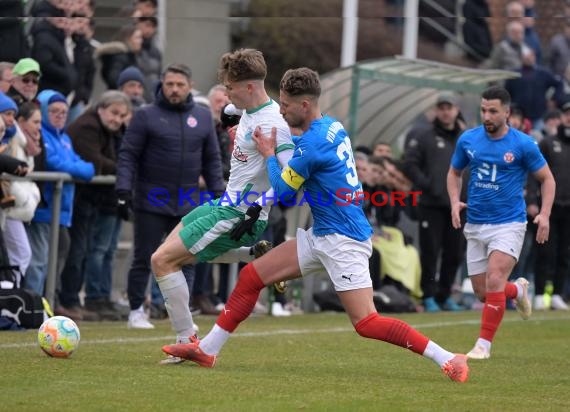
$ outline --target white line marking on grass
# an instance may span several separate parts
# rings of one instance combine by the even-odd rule
[[[337,328],[315,329],[285,329],[257,332],[238,332],[231,335],[234,337],[256,337],[286,335],[302,335],[320,333],[337,333],[354,332],[354,328],[350,327],[335,327]],[[139,337],[127,338],[97,339],[81,340],[80,345],[117,344],[121,344],[142,343],[146,342],[175,340],[175,336],[172,335],[168,336]],[[474,325],[480,323],[480,319],[469,320],[438,322],[410,325],[418,330],[425,329],[460,326],[465,325]],[[36,346],[37,342],[21,342],[17,343],[10,343],[0,344],[0,349],[12,349],[26,347]],[[570,317],[542,318],[536,317],[527,322],[538,321],[547,321],[570,320]],[[503,319],[503,323],[518,322],[522,320],[514,318],[512,319]]]

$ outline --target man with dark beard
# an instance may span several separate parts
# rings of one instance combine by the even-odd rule
[[[466,222],[463,230],[467,243],[467,269],[475,295],[485,304],[482,311],[480,333],[474,347],[466,356],[473,359],[489,359],[492,342],[504,316],[507,299],[513,299],[517,310],[523,319],[530,318],[532,307],[528,293],[529,282],[520,276],[514,283],[507,281],[519,257],[527,226],[527,213],[524,195],[524,187],[529,173],[541,184],[542,204],[532,223],[537,225],[536,242],[543,245],[549,238],[549,222],[556,189],[555,180],[545,159],[533,138],[511,127],[507,122],[510,112],[511,97],[504,87],[492,86],[481,94],[480,115],[483,125],[464,132],[457,142],[447,177],[447,189],[450,199],[452,224],[457,230],[462,227],[461,211],[467,209]],[[466,167],[472,172],[468,188],[468,203],[460,201],[460,193],[463,185],[462,172]]]
[[[219,147],[210,110],[195,103],[191,92],[193,84],[190,68],[183,64],[173,63],[166,68],[156,89],[154,103],[140,108],[134,115],[124,136],[118,155],[116,190],[118,198],[118,213],[126,221],[134,214],[134,255],[128,277],[128,293],[131,311],[129,317],[128,327],[136,329],[151,329],[155,327],[147,319],[143,306],[146,290],[151,272],[151,255],[159,247],[163,240],[177,225],[182,217],[186,215],[200,203],[199,180],[200,174],[204,177],[208,191],[219,194],[223,193],[225,185],[223,181]],[[190,291],[194,280],[194,267],[185,264],[182,270]]]
[[[444,92],[437,97],[435,108],[435,118],[430,126],[419,131],[413,129],[408,137],[404,157],[404,172],[414,184],[414,189],[422,192],[419,201],[418,215],[420,224],[419,229],[420,257],[422,269],[421,284],[425,312],[436,312],[442,309],[455,311],[463,309],[451,298],[451,289],[464,252],[464,242],[460,232],[454,229],[451,223],[451,211],[446,189],[446,177],[449,163],[459,136],[464,131],[464,125],[460,118],[460,113],[455,94]],[[438,271],[438,261],[440,261],[440,266]]]

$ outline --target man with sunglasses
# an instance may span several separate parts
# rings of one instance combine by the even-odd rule
[[[39,88],[38,86],[41,73],[39,63],[31,58],[21,58],[13,68],[12,71],[11,87],[8,91],[7,95],[13,99],[19,107],[24,103],[30,101],[35,101]]]

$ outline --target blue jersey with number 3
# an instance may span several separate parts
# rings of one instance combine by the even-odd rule
[[[507,134],[497,139],[490,138],[482,126],[464,132],[458,140],[454,154],[451,160],[452,167],[459,170],[469,166],[471,174],[468,190],[467,222],[477,224],[496,224],[527,221],[525,204],[523,191],[525,186],[528,172],[535,172],[545,166],[546,162],[534,140],[530,136],[510,127]]]
[[[292,137],[295,144],[295,151],[287,166],[304,179],[303,185],[305,192],[300,204],[305,201],[310,205],[314,220],[313,233],[318,236],[336,233],[361,241],[370,238],[372,229],[363,211],[362,200],[358,200],[362,187],[358,179],[350,140],[341,123],[329,116],[325,116],[312,122],[310,128],[301,137]]]

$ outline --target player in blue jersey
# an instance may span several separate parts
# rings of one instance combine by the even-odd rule
[[[199,342],[163,346],[163,350],[168,354],[193,361],[204,367],[213,367],[220,350],[236,327],[249,316],[264,285],[318,273],[327,272],[356,331],[361,336],[392,343],[434,360],[453,381],[465,382],[468,377],[467,357],[448,352],[401,320],[380,316],[376,311],[372,297],[372,284],[367,261],[371,254],[371,228],[363,212],[360,197],[363,188],[357,177],[350,140],[341,123],[331,117],[322,115],[319,108],[320,82],[317,73],[305,67],[285,72],[280,85],[280,110],[289,127],[301,129],[304,134],[294,139],[295,151],[287,166],[281,169],[275,155],[276,133],[274,128],[269,137],[257,128],[253,136],[258,150],[267,160],[267,170],[272,187],[279,196],[290,197],[302,187],[313,214],[314,226],[308,230],[298,229],[296,239],[285,242],[243,268],[240,272],[238,283],[210,333]]]
[[[534,219],[537,229],[536,242],[543,243],[549,239],[549,219],[555,191],[555,180],[535,141],[529,136],[509,126],[507,122],[510,112],[510,96],[504,88],[494,85],[483,92],[480,106],[483,125],[466,131],[458,141],[447,177],[447,187],[451,204],[452,223],[455,228],[461,228],[460,211],[467,207],[467,221],[464,228],[464,233],[467,240],[467,267],[474,291],[478,298],[485,303],[483,310],[479,338],[467,356],[474,359],[486,359],[490,357],[491,343],[505,312],[506,298],[515,299],[517,309],[523,319],[529,319],[532,309],[528,293],[528,281],[522,277],[511,283],[507,282],[520,254],[526,229],[527,219],[526,207],[523,195],[526,179],[529,172],[541,183],[542,204],[540,212]],[[462,172],[468,166],[471,173],[468,189],[468,204],[461,202],[459,198],[462,184]]]

